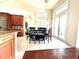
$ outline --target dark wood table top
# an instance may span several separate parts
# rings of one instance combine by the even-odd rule
[[[25,52],[23,58],[21,59],[78,59],[78,53],[79,51],[75,48],[62,48],[60,49],[54,49],[42,50],[28,51]]]

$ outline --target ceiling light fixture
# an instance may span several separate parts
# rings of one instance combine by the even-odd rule
[[[45,6],[45,12],[46,10],[46,5],[48,2],[48,0],[44,0]]]
[[[47,1],[49,0],[45,0],[45,3],[49,2]]]

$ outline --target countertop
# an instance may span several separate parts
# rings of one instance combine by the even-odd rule
[[[0,44],[1,44],[11,39],[12,37],[13,39],[13,32],[11,31],[0,31]]]
[[[11,31],[0,31],[0,37],[2,37],[4,35],[12,33]]]

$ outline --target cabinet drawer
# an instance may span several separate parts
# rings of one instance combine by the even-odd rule
[[[11,56],[11,52],[12,54],[11,49],[11,41],[7,41],[7,42],[0,45],[0,59],[9,59]]]
[[[0,38],[0,44],[4,43],[4,42],[8,41],[13,38],[13,35],[11,34],[6,35],[2,36],[2,38]]]

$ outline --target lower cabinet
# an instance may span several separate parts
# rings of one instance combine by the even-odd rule
[[[9,58],[13,59],[11,57],[13,53],[13,40],[12,39],[0,45],[0,59],[11,59]]]

